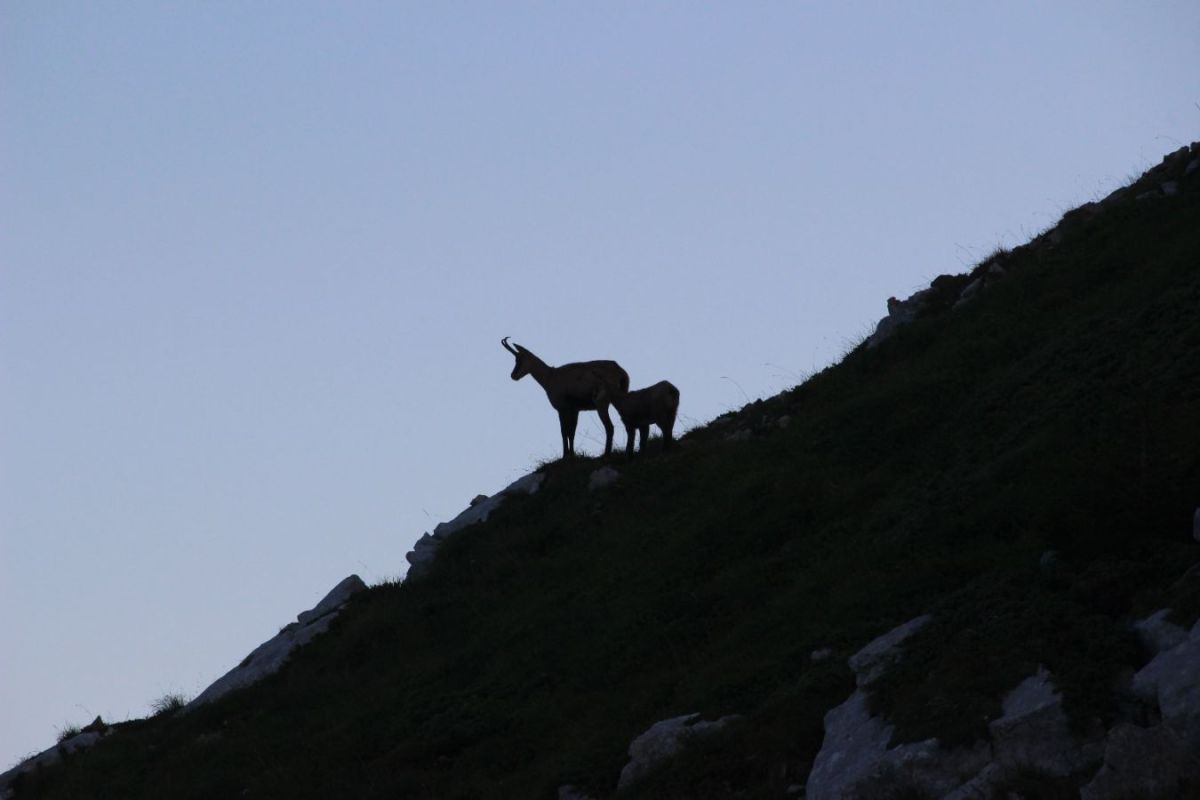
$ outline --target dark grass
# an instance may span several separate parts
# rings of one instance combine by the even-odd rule
[[[1200,494],[1200,208],[1195,191],[1165,201],[1116,205],[1053,248],[1025,246],[1004,255],[1011,274],[961,311],[922,318],[874,350],[860,348],[798,388],[752,405],[686,437],[673,452],[607,459],[624,473],[617,485],[591,494],[584,488],[597,458],[552,465],[539,495],[511,499],[485,523],[447,542],[427,579],[373,588],[278,676],[194,713],[132,723],[68,766],[27,780],[21,797],[310,797],[549,798],[567,782],[599,796],[612,795],[630,740],[659,719],[691,712],[744,715],[744,721],[650,779],[627,797],[774,797],[803,780],[821,741],[821,717],[854,687],[843,659],[874,636],[927,610],[937,619],[909,644],[909,656],[879,685],[872,702],[897,724],[897,741],[936,735],[955,743],[981,735],[1004,693],[1042,664],[1056,674],[1073,722],[1082,730],[1111,717],[1116,676],[1144,657],[1126,631],[1131,616],[1174,601],[1200,616],[1200,587],[1179,578],[1200,556],[1189,532]],[[724,435],[740,425],[754,431],[749,442],[725,442]],[[815,665],[809,654],[828,645],[838,657]],[[1059,553],[1053,570],[1038,566],[1042,552]],[[786,412],[792,424],[781,430],[772,421]]]

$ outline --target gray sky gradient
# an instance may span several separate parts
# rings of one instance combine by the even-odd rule
[[[175,690],[192,696],[350,572],[371,582],[404,574],[404,553],[422,532],[559,452],[556,418],[533,381],[512,384],[500,337],[509,335],[550,362],[615,357],[639,387],[667,377],[682,389],[682,418],[691,425],[787,387],[834,360],[885,312],[885,302],[1046,229],[1068,208],[1106,193],[1181,145],[1200,136],[1200,6],[1193,2],[654,4],[91,3],[26,1],[0,6],[0,770],[49,743],[65,724],[146,715],[153,700]],[[595,453],[603,432],[592,414],[581,420],[579,442]]]

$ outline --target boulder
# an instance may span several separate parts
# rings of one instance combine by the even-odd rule
[[[618,784],[618,792],[639,781],[652,771],[684,750],[689,744],[697,739],[714,734],[740,718],[736,715],[726,716],[714,721],[702,721],[698,712],[657,722],[646,731],[634,739],[628,750],[630,761],[622,770]]]
[[[807,781],[806,800],[842,800],[855,785],[864,781],[875,773],[887,751],[895,728],[881,719],[869,715],[867,694],[859,688],[845,702],[827,712],[824,718],[824,738]]]
[[[1048,672],[1040,668],[1036,674],[1025,679],[1010,691],[1002,700],[1003,715],[988,725],[996,764],[1008,769],[1029,769],[1056,777],[1067,776],[1096,761],[1099,756],[1099,748],[1085,748],[1072,734],[1062,704],[1062,699]]]
[[[831,659],[834,655],[834,650],[830,647],[823,647],[812,651],[810,654],[810,660],[814,663],[820,663]]]
[[[607,487],[616,482],[620,477],[620,473],[615,469],[607,465],[596,470],[589,475],[588,487],[589,491]]]
[[[367,587],[358,576],[352,575],[339,583],[311,610],[298,615],[298,621],[287,626],[276,635],[253,650],[242,662],[216,681],[185,706],[183,711],[187,712],[218,699],[231,691],[249,686],[278,671],[296,649],[306,644],[328,629],[333,620],[351,597]]]
[[[957,309],[963,306],[975,297],[984,287],[984,282],[983,278],[976,278],[965,287],[951,308]]]
[[[846,702],[827,713],[824,720],[825,737],[810,774],[806,788],[807,800],[865,800],[909,792],[920,796],[943,797],[962,787],[987,766],[992,752],[986,742],[981,742],[970,748],[943,749],[935,738],[888,748],[895,728],[891,724],[869,715],[866,691],[858,688]]]
[[[1187,630],[1167,620],[1172,609],[1162,609],[1142,620],[1135,622],[1132,627],[1139,641],[1154,655],[1169,650],[1183,643],[1188,637]]]
[[[1137,797],[1194,797],[1200,788],[1200,761],[1195,750],[1189,746],[1179,734],[1165,725],[1142,728],[1123,722],[1110,731],[1106,742],[1102,767],[1080,793],[1081,800],[1119,800]]]
[[[893,629],[871,641],[851,657],[848,662],[850,668],[855,673],[857,686],[863,688],[868,686],[882,675],[901,655],[901,645],[909,638],[920,630],[932,620],[932,616],[927,614],[909,621]]]
[[[873,348],[894,334],[896,330],[914,321],[925,309],[933,294],[933,289],[925,289],[915,293],[903,301],[893,298],[887,299],[888,315],[879,321],[874,332],[869,336],[865,342],[866,347]]]
[[[350,575],[335,586],[313,609],[300,613],[297,618],[298,622],[303,625],[340,608],[347,603],[352,596],[366,589],[366,585],[358,575]]]
[[[1153,659],[1134,675],[1132,685],[1133,693],[1145,702],[1158,705],[1164,725],[1172,729],[1194,748],[1200,749],[1200,621],[1191,630],[1186,640],[1171,648],[1158,653]]]

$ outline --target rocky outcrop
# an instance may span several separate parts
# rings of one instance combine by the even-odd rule
[[[1025,679],[1007,694],[1002,701],[1003,715],[990,723],[988,727],[994,762],[1005,770],[1029,770],[1055,777],[1064,777],[1095,765],[1101,755],[1099,745],[1081,743],[1072,735],[1059,692],[1052,681],[1052,675],[1040,667],[1036,674]]]
[[[1195,749],[1187,744],[1182,737],[1165,725],[1142,728],[1129,724],[1119,724],[1109,732],[1104,751],[1103,764],[1092,780],[1081,789],[1080,800],[1116,800],[1139,797],[1157,798],[1180,797],[1196,797],[1200,792],[1200,760]]]
[[[865,688],[882,676],[902,655],[902,644],[932,621],[932,615],[925,614],[901,625],[874,639],[849,658],[848,664],[856,677],[856,685],[860,688]]]
[[[522,477],[492,496],[476,496],[468,507],[451,520],[437,525],[431,533],[425,533],[414,545],[413,550],[405,555],[410,565],[406,579],[418,578],[428,573],[442,542],[465,528],[483,521],[510,496],[520,494],[535,494],[540,488],[545,477],[544,473],[534,472]]]
[[[988,724],[988,737],[969,746],[946,748],[935,738],[893,746],[894,725],[870,713],[868,689],[902,657],[904,642],[931,621],[926,614],[877,637],[848,660],[859,688],[842,704],[830,710],[824,718],[825,736],[805,788],[808,800],[868,800],[902,791],[947,800],[986,800],[1016,773],[1032,772],[1056,778],[1084,774],[1100,765],[1104,745],[1098,741],[1080,741],[1073,735],[1052,677],[1044,668],[1019,683],[1002,698],[1003,715]]]
[[[735,715],[726,716],[714,721],[702,721],[698,712],[657,722],[631,742],[628,753],[631,759],[621,772],[618,784],[618,792],[625,789],[644,778],[649,773],[680,753],[692,742],[720,731],[739,717]]]
[[[70,756],[88,749],[113,732],[113,728],[97,717],[93,722],[74,735],[68,736],[54,746],[24,760],[11,769],[0,774],[0,800],[7,800],[14,796],[14,789],[24,775],[59,763]]]
[[[294,651],[327,630],[333,620],[352,596],[366,588],[362,580],[355,574],[338,583],[313,609],[298,614],[297,621],[288,625],[275,636],[255,649],[237,666],[208,687],[184,708],[185,712],[214,701],[234,690],[251,685],[276,672],[283,666]]]
[[[1143,701],[1158,709],[1163,724],[1174,731],[1195,750],[1200,750],[1200,622],[1193,626],[1186,639],[1158,653],[1153,659],[1134,675],[1132,686],[1134,694]]]

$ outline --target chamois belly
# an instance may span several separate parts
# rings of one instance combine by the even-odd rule
[[[595,410],[596,406],[591,397],[579,396],[567,396],[560,398],[559,402],[554,404],[556,409],[565,411],[570,410],[576,411],[591,410]]]

